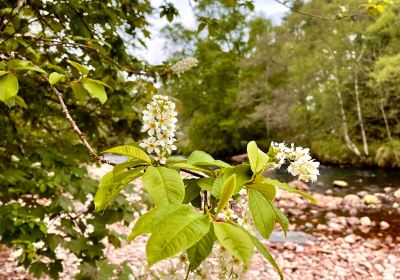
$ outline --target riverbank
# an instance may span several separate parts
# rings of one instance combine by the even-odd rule
[[[286,279],[330,279],[334,280],[361,279],[382,279],[389,280],[400,279],[400,227],[400,214],[399,201],[394,197],[392,192],[374,194],[381,200],[377,204],[365,204],[362,194],[351,194],[343,197],[317,193],[313,194],[318,201],[318,205],[313,205],[307,200],[295,194],[282,191],[278,191],[276,201],[277,206],[287,215],[291,223],[289,236],[284,237],[278,225],[269,241],[262,240],[268,247],[283,271]],[[165,271],[169,265],[168,261],[163,262],[153,268],[152,272],[146,271],[145,244],[148,238],[144,236],[129,244],[123,241],[121,248],[115,248],[110,244],[106,243],[105,253],[110,260],[115,263],[121,263],[127,261],[137,279],[158,279],[151,275],[159,271]],[[17,268],[15,260],[11,258],[9,249],[3,249],[0,253],[0,279],[20,280],[25,279],[34,279],[22,268]],[[277,274],[267,262],[257,253],[254,257],[249,270],[244,274],[243,279],[249,280],[268,279],[279,279]],[[64,259],[65,270],[62,275],[61,279],[73,279],[73,275],[77,272],[79,262],[72,255],[65,251],[60,251],[60,257]],[[129,234],[130,228],[116,222],[112,227],[118,234]],[[97,177],[105,172],[108,168],[92,170],[92,175]],[[139,180],[134,189],[136,194],[144,190]],[[297,182],[291,184],[300,189],[308,188],[304,184]],[[215,274],[208,279],[219,279]],[[179,279],[175,277],[165,279]]]

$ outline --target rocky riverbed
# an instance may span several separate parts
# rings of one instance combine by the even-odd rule
[[[319,203],[315,205],[295,194],[282,191],[278,191],[276,203],[287,215],[292,224],[290,226],[291,233],[285,238],[278,226],[269,241],[263,240],[275,257],[278,264],[284,272],[286,279],[386,279],[400,279],[400,214],[399,199],[394,196],[392,189],[386,192],[373,194],[379,200],[372,202],[364,200],[366,193],[351,194],[344,197],[337,197],[325,194],[313,194]],[[145,243],[148,237],[140,237],[131,244],[124,243],[122,247],[117,249],[110,245],[105,249],[107,257],[113,262],[117,263],[128,262],[138,279],[155,279],[145,269],[146,265],[145,254]],[[3,249],[0,253],[0,279],[34,279],[22,268],[18,268],[8,249]],[[244,274],[243,279],[279,279],[278,274],[269,266],[257,252],[248,271]],[[78,262],[65,253],[65,269],[61,279],[72,279],[77,270]],[[117,231],[125,234],[129,233],[129,228],[120,224],[116,224],[112,227]],[[304,184],[297,182],[291,184],[300,189],[308,188]],[[168,262],[163,262],[154,269],[164,269],[168,266]],[[214,275],[209,279],[220,279]]]

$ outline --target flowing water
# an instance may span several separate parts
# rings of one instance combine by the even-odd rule
[[[365,191],[369,193],[383,193],[386,187],[390,187],[395,190],[400,188],[400,169],[390,169],[376,168],[357,166],[332,166],[324,165],[320,167],[320,175],[317,182],[309,184],[311,191],[323,194],[328,190],[332,190],[332,196],[344,196],[348,194],[355,194],[361,191]],[[280,180],[288,182],[296,179],[283,169],[280,169],[274,176]],[[348,187],[336,187],[332,185],[335,180],[343,180],[348,183]]]

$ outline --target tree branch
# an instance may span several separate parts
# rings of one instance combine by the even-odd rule
[[[42,37],[37,38],[32,36],[23,35],[22,38],[28,40],[34,40],[39,41],[44,43],[42,44],[53,45],[60,45],[74,47],[79,47],[88,50],[96,52],[98,55],[106,59],[119,68],[124,71],[128,72],[129,74],[133,74],[145,76],[149,76],[153,77],[155,75],[152,73],[148,73],[144,71],[139,71],[135,69],[132,69],[120,64],[119,62],[95,48],[87,45],[69,41],[67,41],[64,39],[58,40],[60,39],[40,38]]]
[[[50,84],[48,77],[42,73],[41,77],[49,84],[52,91],[55,95],[57,97],[58,101],[66,118],[70,124],[73,130],[79,137],[81,141],[84,146],[88,151],[89,155],[98,161],[102,163],[108,164],[114,166],[117,164],[105,159],[101,156],[96,153],[96,152],[91,146],[87,140],[85,135],[82,132],[77,125],[75,121],[70,114],[67,107],[66,106],[62,95],[57,89],[54,85]]]
[[[52,91],[57,98],[59,103],[66,118],[70,124],[73,131],[77,134],[85,148],[86,148],[90,156],[101,163],[110,165],[114,166],[117,164],[105,159],[96,152],[91,146],[87,140],[83,132],[80,130],[75,121],[70,114],[61,94],[54,85],[50,84],[48,77],[44,73],[40,76],[49,84]],[[205,176],[201,174],[189,170],[183,169],[181,170],[185,172],[192,175],[200,178],[204,178]]]
[[[310,17],[313,17],[321,20],[328,21],[334,21],[341,20],[347,18],[357,16],[364,15],[368,12],[359,12],[357,13],[340,16],[339,16],[332,18],[325,17],[318,15],[305,12],[294,8],[287,4],[288,1],[274,0],[276,2],[286,7],[291,11],[296,13]]]

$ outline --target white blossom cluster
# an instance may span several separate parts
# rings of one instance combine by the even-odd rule
[[[196,58],[190,57],[186,57],[172,66],[171,69],[174,74],[178,75],[178,76],[194,67],[195,67],[198,65],[198,61]]]
[[[177,119],[177,113],[175,110],[175,103],[169,100],[168,96],[155,95],[152,102],[147,105],[147,110],[143,110],[143,120],[144,124],[141,131],[143,132],[147,132],[148,136],[140,145],[142,147],[146,149],[149,154],[153,154],[154,159],[161,164],[165,164],[169,155],[178,148],[174,144]]]
[[[320,163],[316,161],[310,156],[308,148],[296,147],[292,143],[290,148],[283,143],[272,142],[271,145],[269,154],[273,154],[275,161],[275,168],[279,168],[286,162],[290,163],[289,164],[287,171],[294,176],[298,176],[299,180],[302,180],[306,182],[311,181],[316,181],[319,174],[318,168]]]

